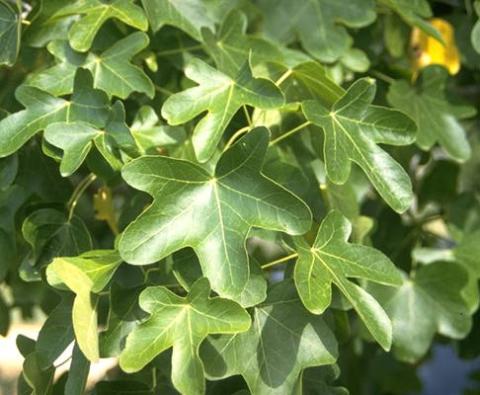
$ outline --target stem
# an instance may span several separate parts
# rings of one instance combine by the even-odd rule
[[[195,46],[176,48],[176,49],[160,51],[156,53],[159,56],[164,56],[173,55],[178,53],[182,53],[186,51],[200,50],[204,47],[201,45],[193,45]]]
[[[278,86],[282,84],[285,80],[289,78],[293,71],[290,69],[287,70],[287,71],[283,73],[275,83]]]
[[[244,104],[242,107],[248,124],[250,128],[251,126],[252,128],[252,120],[248,111],[247,107]]]
[[[373,76],[389,84],[391,84],[395,82],[395,79],[379,71],[375,70],[371,70],[370,73]]]
[[[265,269],[269,268],[278,264],[280,264],[295,258],[298,257],[298,253],[293,253],[289,255],[270,262],[265,264],[261,265],[261,269]]]
[[[69,212],[68,218],[68,222],[70,222],[73,216],[74,211],[77,205],[80,198],[88,187],[96,180],[97,176],[91,173],[87,176],[78,184],[73,192],[71,197],[67,204]]]
[[[155,84],[155,90],[168,96],[174,95],[172,94],[174,93],[170,91]]]
[[[238,137],[244,134],[250,130],[250,126],[246,126],[236,131],[231,137],[226,144],[224,150],[225,152],[238,138]]]
[[[311,121],[307,121],[290,130],[286,132],[280,136],[270,142],[270,146],[271,146],[285,139],[299,131],[310,125],[311,125]]]
[[[332,206],[329,193],[327,188],[327,184],[326,183],[322,183],[319,187],[323,201],[324,201],[326,209],[329,211],[332,209]]]

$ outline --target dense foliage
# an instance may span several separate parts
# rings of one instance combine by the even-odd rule
[[[118,367],[92,388],[94,394],[347,394],[404,394],[420,390],[417,368],[430,357],[434,344],[451,343],[462,359],[479,356],[480,200],[480,129],[475,109],[480,97],[480,0],[277,0],[0,0],[0,233],[0,332],[6,335],[13,320],[47,316],[37,340],[21,336],[16,340],[26,362],[18,383],[19,394],[84,394],[90,364],[102,358],[117,357]],[[54,381],[55,371],[72,342],[70,371]]]

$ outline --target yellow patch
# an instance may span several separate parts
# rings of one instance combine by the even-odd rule
[[[428,35],[418,28],[413,28],[411,36],[410,44],[412,51],[412,66],[415,78],[418,73],[418,71],[427,66],[432,64],[444,66],[452,76],[460,71],[460,62],[459,53],[455,41],[454,29],[450,23],[440,18],[434,18],[429,21],[431,25],[437,29],[445,42],[445,45]]]

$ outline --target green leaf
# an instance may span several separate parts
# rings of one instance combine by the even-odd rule
[[[39,332],[38,339],[35,345],[35,350],[38,355],[38,361],[40,368],[45,369],[52,365],[74,339],[74,335],[72,323],[72,314],[73,298],[69,295],[62,295],[62,300],[49,315]]]
[[[46,128],[49,124],[57,122],[73,122],[78,121],[87,122],[96,126],[103,126],[108,116],[108,97],[102,92],[92,88],[92,76],[88,70],[79,69],[75,75],[74,92],[70,100],[55,97],[36,88],[23,85],[16,90],[16,98],[26,109],[12,114],[0,121],[0,157],[9,155],[16,151],[38,132]]]
[[[203,26],[213,31],[215,27],[215,22],[218,22],[220,16],[226,14],[229,10],[237,5],[238,0],[184,0],[180,1],[172,0],[141,0],[150,23],[152,30],[156,32],[165,25],[169,25],[174,26],[182,30],[197,40],[201,41],[201,34],[200,32]]]
[[[310,228],[311,215],[307,206],[294,195],[261,174],[262,163],[268,146],[269,134],[265,128],[256,128],[223,153],[212,174],[195,163],[161,156],[145,156],[131,162],[124,167],[122,174],[126,182],[135,188],[147,192],[155,198],[153,204],[126,228],[118,244],[121,255],[128,263],[144,265],[155,262],[184,247],[192,247],[199,258],[203,273],[210,281],[214,290],[222,296],[239,299],[249,279],[248,257],[245,247],[245,241],[252,226],[285,232],[289,234],[302,234]]]
[[[14,10],[14,6],[3,0],[0,3],[0,65],[5,64],[12,67],[16,62],[20,47],[21,29],[21,17],[19,11]]]
[[[344,90],[332,80],[328,76],[324,67],[317,62],[310,61],[300,63],[292,68],[285,71],[285,73],[289,73],[288,77],[282,85],[282,89],[287,99],[287,102],[300,102],[309,99],[317,100],[323,105],[327,107],[331,106],[345,94]]]
[[[54,14],[55,18],[78,14],[84,14],[81,18],[74,22],[69,31],[68,38],[73,49],[77,51],[84,52],[89,50],[96,35],[103,24],[109,19],[114,18],[119,20],[126,24],[142,31],[146,31],[148,27],[148,21],[142,9],[131,0],[113,0],[109,1],[95,0],[78,0],[66,5]]]
[[[302,45],[309,54],[323,62],[331,63],[337,60],[351,47],[353,40],[347,31],[346,27],[357,28],[371,24],[376,19],[375,2],[371,0],[359,0],[349,3],[348,8],[341,2],[329,0],[260,0],[259,5],[264,15],[264,30],[266,35],[277,42],[290,43],[297,35]]]
[[[12,155],[5,158],[0,159],[0,190],[3,190],[10,186],[14,181],[18,171],[18,155]]]
[[[179,145],[185,141],[187,137],[185,130],[181,127],[173,127],[166,125],[159,124],[159,117],[151,106],[142,106],[137,113],[131,126],[131,132],[143,153],[158,153],[157,149],[162,148]]]
[[[411,205],[413,198],[411,182],[405,170],[386,152],[380,148],[377,144],[404,145],[413,143],[415,134],[415,125],[411,119],[399,112],[387,108],[371,105],[374,98],[376,89],[373,80],[365,78],[359,80],[352,84],[345,94],[330,108],[323,107],[318,101],[307,101],[303,103],[303,111],[307,120],[322,128],[325,134],[323,151],[327,177],[336,184],[343,184],[347,181],[351,171],[351,162],[357,164],[365,173],[375,188],[389,206],[398,212],[403,212]]]
[[[362,288],[347,278],[364,279],[392,286],[401,285],[401,276],[391,261],[379,251],[371,247],[346,243],[351,234],[351,225],[346,218],[337,212],[331,211],[323,221],[319,229],[316,239],[311,247],[302,240],[297,242],[298,260],[295,266],[294,275],[295,283],[301,299],[307,309],[315,314],[322,314],[332,302],[332,283],[336,286],[352,305],[376,341],[386,350],[390,349],[392,337],[392,327],[391,322],[379,303]]]
[[[426,19],[432,17],[432,12],[429,4],[427,0],[378,0],[379,3],[395,11],[403,20],[409,24],[419,28],[429,35],[435,38],[442,43],[444,42],[440,32],[429,23]]]
[[[438,262],[417,268],[414,278],[405,278],[401,287],[396,289],[370,284],[368,289],[382,304],[392,320],[393,330],[393,352],[398,359],[412,363],[423,357],[427,352],[436,333],[455,339],[460,339],[467,335],[471,327],[471,319],[466,301],[461,297],[461,292],[467,282],[468,276],[462,267],[457,264],[448,262]]]
[[[261,78],[254,78],[251,73],[250,65],[246,61],[236,76],[232,78],[220,72],[198,59],[194,59],[185,67],[185,73],[188,78],[198,83],[198,86],[173,95],[167,99],[162,108],[162,116],[172,125],[182,124],[192,119],[203,112],[208,111],[206,115],[198,122],[194,130],[192,139],[196,155],[200,162],[205,162],[213,155],[224,131],[239,108],[245,105],[266,109],[280,107],[284,102],[283,94],[272,82]]]
[[[246,15],[238,10],[234,10],[226,16],[216,34],[206,28],[202,29],[202,36],[207,51],[214,60],[218,70],[225,73],[230,76],[235,77],[241,69],[245,62],[251,57],[252,68],[260,63],[269,62],[282,62],[284,57],[282,53],[277,46],[270,42],[259,37],[253,37],[246,34],[248,23]]]
[[[480,52],[480,21],[477,20],[471,32],[471,41],[474,48],[479,54]],[[480,0],[479,2],[478,0],[473,3],[477,16],[480,16]]]
[[[140,294],[140,307],[150,314],[150,317],[139,325],[127,338],[126,346],[119,359],[121,368],[128,372],[138,371],[158,355],[173,346],[172,365],[172,381],[176,389],[183,394],[203,394],[205,390],[204,368],[199,355],[199,348],[204,339],[210,334],[236,333],[246,331],[250,326],[250,318],[247,312],[235,302],[217,297],[209,298],[210,288],[207,279],[200,279],[193,286],[187,297],[181,297],[173,293],[164,287],[149,287]]]
[[[54,287],[62,289],[69,289],[76,294],[72,311],[72,319],[76,340],[84,355],[91,361],[95,361],[99,359],[97,317],[98,293],[104,289],[122,261],[116,252],[112,250],[99,250],[88,252],[77,257],[67,258],[68,257],[55,258],[47,268],[47,281]]]
[[[94,145],[114,170],[119,170],[124,165],[119,151],[135,152],[136,148],[134,139],[125,123],[125,111],[122,102],[118,101],[114,105],[108,121],[103,129],[96,128],[85,122],[60,122],[49,124],[45,130],[44,137],[46,141],[64,151],[60,166],[60,173],[65,177],[74,173],[82,164]]]
[[[173,254],[173,270],[175,277],[185,290],[189,290],[191,286],[198,278],[202,277],[202,271],[197,257],[192,249],[183,249]],[[245,308],[254,306],[264,301],[266,297],[267,286],[267,282],[263,273],[259,265],[254,259],[250,259],[249,265],[250,275],[248,282],[242,292],[239,296],[237,302],[241,304]]]
[[[309,314],[302,305],[291,281],[276,284],[270,291],[267,300],[253,309],[253,323],[248,332],[230,336],[210,337],[208,342],[202,346],[201,352],[208,378],[216,380],[234,375],[241,374],[247,383],[252,394],[291,394],[303,370],[308,367],[333,364],[337,357],[337,344],[334,336],[322,317]]]
[[[28,258],[32,266],[43,265],[51,262],[52,259],[58,256],[76,256],[92,248],[92,240],[89,231],[83,221],[79,218],[75,216],[69,220],[64,213],[53,209],[46,208],[35,211],[26,218],[22,225],[22,233],[24,238],[31,247],[31,252]]]
[[[75,74],[78,68],[84,68],[91,71],[93,78],[93,87],[102,90],[107,93],[109,97],[114,96],[125,99],[134,92],[144,93],[152,99],[155,93],[154,85],[148,77],[140,67],[131,63],[132,58],[149,45],[149,38],[145,33],[136,32],[114,43],[111,47],[99,54],[92,53],[82,54],[74,51],[69,45],[67,41],[56,40],[48,43],[48,50],[57,59],[57,64],[39,72],[27,79],[27,84],[48,92],[54,96],[58,96],[72,93]]]
[[[46,369],[41,368],[38,361],[38,353],[33,352],[27,355],[26,354],[23,364],[22,377],[26,384],[33,390],[30,394],[37,395],[49,395],[51,392],[53,384],[55,369],[52,365]]]
[[[407,81],[396,81],[390,87],[387,97],[390,104],[413,118],[418,126],[417,145],[424,150],[430,150],[435,143],[439,143],[451,158],[461,162],[467,160],[471,154],[471,149],[464,130],[458,119],[470,117],[475,114],[475,108],[468,106],[453,105],[447,100],[446,84],[448,76],[447,70],[439,66],[431,66],[422,70],[417,86],[411,86]]]
[[[83,395],[85,392],[88,377],[90,368],[90,363],[88,359],[84,356],[77,343],[75,343],[72,353],[72,358],[67,380],[65,386],[65,394],[74,395]]]

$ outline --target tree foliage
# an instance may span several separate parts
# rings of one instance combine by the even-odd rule
[[[16,343],[25,360],[18,382],[18,394],[52,395],[57,394],[225,394],[404,394],[418,390],[417,370],[439,342],[454,344],[462,357],[478,357],[480,253],[480,139],[475,107],[479,100],[480,2],[447,0],[83,0],[0,0],[0,334],[8,333],[13,318],[46,317],[36,341],[20,335]],[[91,385],[86,383],[91,364],[109,356],[118,359],[116,372]],[[58,379],[54,374],[66,349],[70,349],[71,367]]]

